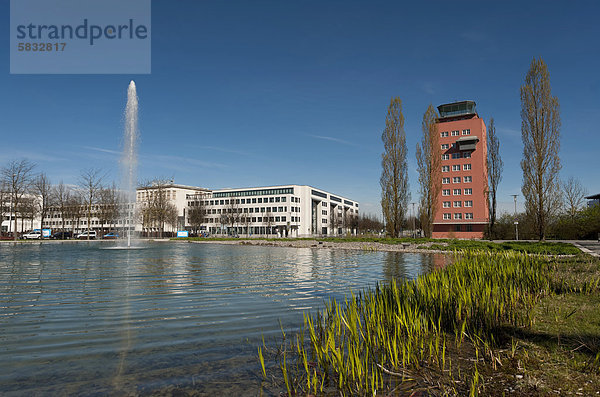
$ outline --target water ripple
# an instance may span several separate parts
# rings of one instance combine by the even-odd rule
[[[270,247],[181,244],[155,244],[144,250],[131,251],[101,250],[98,243],[81,244],[0,246],[0,392],[6,395],[103,394],[136,394],[159,393],[169,387],[189,388],[206,395],[255,391],[259,386],[256,346],[264,335],[267,340],[274,340],[281,333],[279,320],[285,329],[297,329],[302,323],[302,311],[316,311],[330,297],[342,298],[351,292],[396,278],[412,277],[439,265],[440,258],[415,254],[343,251]]]

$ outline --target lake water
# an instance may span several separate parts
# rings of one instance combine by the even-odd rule
[[[316,311],[330,297],[343,298],[346,294],[396,278],[412,278],[442,264],[444,259],[432,255],[316,249],[177,243],[153,243],[143,250],[106,250],[104,241],[85,243],[0,245],[0,394],[5,395],[63,395],[70,394],[105,395],[168,394],[178,391],[194,392],[201,395],[258,395],[262,376],[256,353],[263,334],[269,343],[281,335],[280,324],[288,331],[302,326],[303,311]]]

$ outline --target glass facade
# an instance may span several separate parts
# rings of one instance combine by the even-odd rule
[[[472,114],[476,113],[474,101],[463,101],[461,102],[452,103],[438,106],[438,110],[441,118],[463,115]]]

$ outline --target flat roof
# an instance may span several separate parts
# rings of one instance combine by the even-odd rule
[[[600,194],[597,194],[593,195],[585,197],[587,199],[593,200],[596,199],[600,199]]]
[[[161,188],[168,189],[177,188],[179,189],[192,190],[210,192],[210,189],[202,187],[199,187],[183,185],[171,183],[170,182],[161,185]],[[145,186],[137,187],[136,190],[150,190],[158,188],[155,184],[150,186]]]

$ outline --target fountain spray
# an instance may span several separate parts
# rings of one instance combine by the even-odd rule
[[[138,127],[138,100],[135,83],[132,79],[128,87],[127,98],[127,102],[124,115],[125,120],[122,157],[120,162],[121,168],[121,191],[123,192],[125,204],[122,211],[127,211],[122,215],[126,215],[127,225],[127,247],[131,248],[131,239],[132,229],[136,199],[137,177],[137,149]]]

